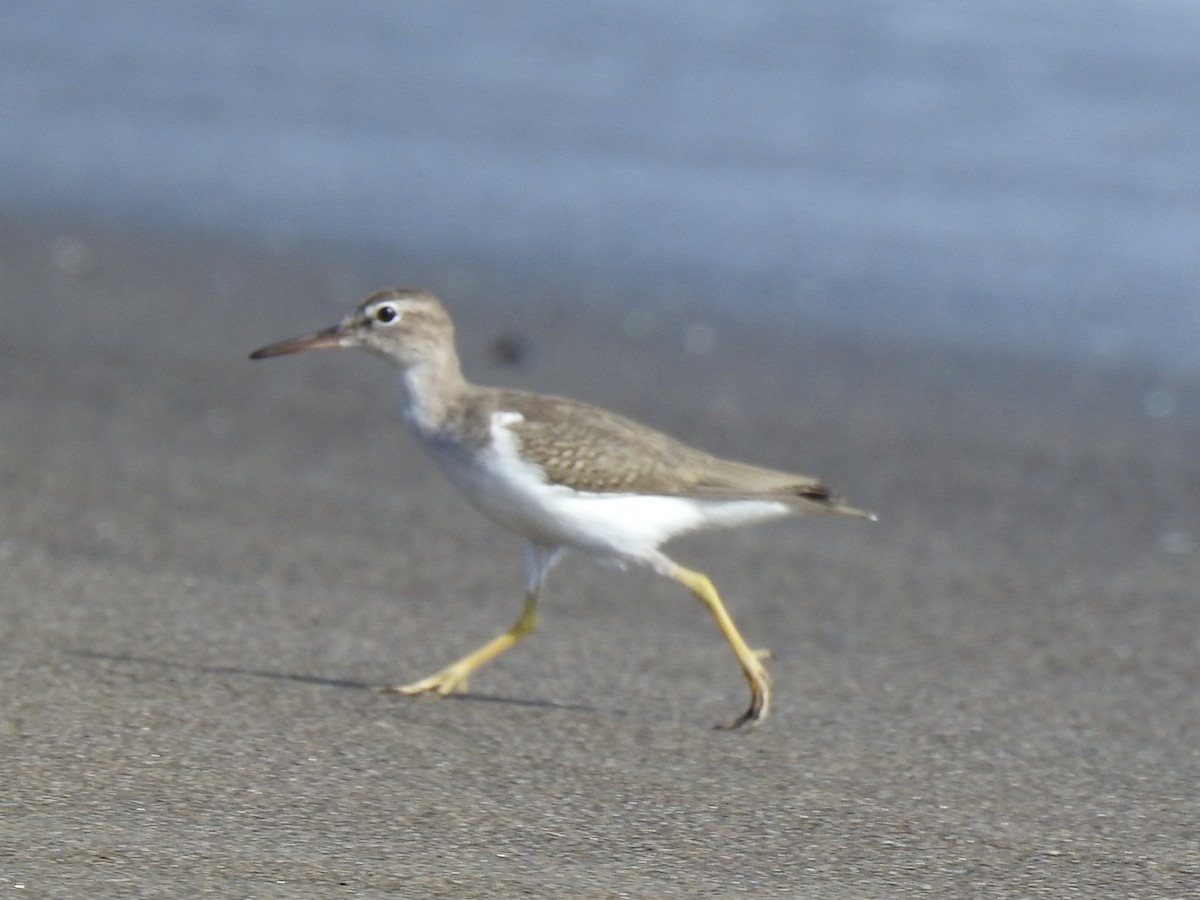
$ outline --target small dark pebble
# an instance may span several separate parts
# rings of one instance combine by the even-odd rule
[[[490,347],[491,355],[494,363],[503,366],[518,366],[524,363],[528,358],[530,350],[528,343],[524,338],[513,335],[501,335],[493,340]]]

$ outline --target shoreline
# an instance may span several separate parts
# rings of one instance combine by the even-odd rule
[[[745,686],[709,620],[675,585],[570,559],[549,578],[539,633],[477,677],[465,699],[399,703],[368,688],[423,673],[506,626],[520,605],[518,544],[469,509],[404,434],[387,368],[350,353],[255,367],[248,351],[339,317],[391,262],[360,267],[304,249],[279,252],[212,235],[153,235],[0,216],[0,289],[11,298],[0,343],[2,663],[6,675],[2,878],[55,896],[103,886],[279,895],[307,892],[698,896],[737,893],[858,897],[913,894],[1179,896],[1194,878],[1200,613],[1194,590],[1200,528],[1195,381],[1154,372],[851,338],[807,327],[772,332],[710,318],[699,345],[687,307],[667,308],[630,331],[629,307],[558,300],[566,276],[448,275],[428,260],[410,268],[449,295],[470,377],[597,402],[718,453],[821,476],[853,502],[881,513],[879,524],[808,520],[679,540],[670,555],[711,575],[748,641],[775,650],[773,716],[751,735],[718,735],[708,727],[738,709]],[[496,346],[516,340],[516,365]]]

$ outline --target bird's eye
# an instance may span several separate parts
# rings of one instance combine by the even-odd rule
[[[396,319],[398,314],[395,308],[390,305],[383,305],[377,309],[375,316],[378,321],[382,323],[390,323]]]

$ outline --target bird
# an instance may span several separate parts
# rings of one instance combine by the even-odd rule
[[[759,724],[770,712],[771,682],[764,663],[770,652],[752,649],[741,636],[708,575],[676,563],[660,549],[668,540],[696,530],[735,527],[802,513],[824,513],[875,520],[876,514],[847,505],[819,480],[716,457],[651,428],[601,408],[563,397],[472,384],[462,373],[451,316],[436,295],[416,287],[375,291],[334,326],[262,347],[249,355],[256,360],[308,351],[343,348],[360,349],[397,367],[404,419],[421,446],[473,506],[496,523],[523,538],[525,593],[520,615],[505,632],[429,676],[384,690],[406,695],[465,693],[471,673],[519,643],[535,628],[544,579],[566,551],[578,551],[609,563],[643,566],[684,586],[708,610],[736,658],[750,690],[749,706],[724,729]]]

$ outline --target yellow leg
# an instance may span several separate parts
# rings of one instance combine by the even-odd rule
[[[768,651],[750,649],[744,641],[722,603],[716,590],[709,578],[702,573],[686,569],[675,565],[666,574],[689,589],[711,612],[721,632],[729,644],[742,668],[750,689],[751,698],[749,708],[738,718],[724,727],[733,729],[748,723],[757,724],[769,714],[770,680],[762,661],[770,656]]]
[[[476,650],[432,675],[409,684],[386,688],[384,690],[412,696],[427,693],[447,694],[467,691],[467,678],[473,671],[512,647],[535,628],[538,590],[530,590],[527,594],[521,614],[510,628]]]

